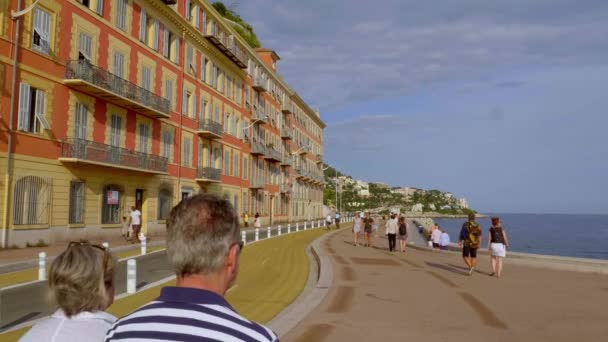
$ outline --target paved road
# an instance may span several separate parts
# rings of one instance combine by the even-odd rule
[[[580,273],[511,265],[507,257],[502,279],[488,276],[489,267],[487,255],[480,258],[479,271],[472,276],[466,275],[460,255],[452,252],[437,252],[409,249],[404,253],[385,251],[386,239],[377,237],[373,243],[382,247],[370,248],[352,246],[350,231],[343,231],[329,238],[323,247],[333,259],[334,281],[326,300],[284,337],[281,341],[467,341],[598,341],[608,336],[608,312],[606,308],[608,293],[608,276],[590,273]]]
[[[45,282],[37,282],[0,291],[0,332],[11,328],[21,323],[48,315],[51,310],[46,299],[47,286]],[[164,251],[160,251],[137,258],[137,287],[139,288],[167,277],[174,274],[168,262]],[[126,293],[126,260],[117,264],[115,270],[115,278],[116,294]],[[248,242],[255,241],[255,228],[245,230]],[[262,240],[268,237],[268,227],[260,228],[258,239]],[[278,235],[278,226],[273,226],[270,235],[273,237]],[[287,233],[287,225],[283,224],[280,229],[283,235]],[[304,223],[297,223],[299,231],[304,229]],[[296,231],[296,223],[290,225],[292,233]],[[307,228],[311,229],[311,224],[307,223]],[[318,222],[315,221],[315,228]]]

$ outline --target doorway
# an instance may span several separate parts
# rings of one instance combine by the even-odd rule
[[[141,211],[143,206],[143,198],[144,190],[142,189],[136,189],[135,194],[135,208]]]

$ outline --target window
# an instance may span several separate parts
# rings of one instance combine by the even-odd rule
[[[101,16],[103,16],[103,7],[104,1],[102,0],[97,0],[96,9],[96,13],[100,15]]]
[[[75,127],[74,138],[78,139],[87,140],[87,124],[88,116],[87,109],[86,105],[79,103],[76,104],[75,121]]]
[[[92,48],[92,37],[86,34],[87,33],[80,32],[79,37],[79,47],[78,60],[86,60],[90,62],[92,53],[91,54]]]
[[[162,157],[169,159],[171,158],[171,153],[173,146],[173,136],[171,131],[167,130],[165,130],[164,132],[163,130],[162,141]]]
[[[85,193],[85,183],[81,181],[71,181],[70,184],[69,212],[69,224],[84,224],[84,217],[85,201],[84,197]]]
[[[148,143],[150,136],[150,127],[149,125],[144,123],[140,123],[139,126],[139,152],[146,153],[148,153]]]
[[[31,87],[29,84],[22,82],[20,85],[19,110],[18,125],[18,129],[24,131],[34,133],[40,133],[42,128],[49,129],[50,127],[45,117],[46,101],[45,91]]]
[[[173,107],[173,80],[169,80],[171,79],[165,81],[165,97],[170,103],[172,109]]]
[[[235,212],[239,213],[238,200],[238,195],[234,195],[233,198],[233,204]]]
[[[225,149],[224,152],[224,174],[227,175],[232,175],[232,173],[230,169],[231,163],[231,154],[229,149]]]
[[[171,48],[171,33],[165,26],[164,33],[163,52],[163,56],[169,59],[171,59],[171,52],[170,54]]]
[[[120,78],[124,78],[124,56],[122,53],[116,52],[114,54],[114,65],[113,63],[114,69],[114,74]]]
[[[206,71],[208,63],[207,57],[203,56],[201,58],[201,80],[205,82],[206,80]]]
[[[191,108],[192,94],[185,89],[183,89],[182,108],[182,115],[189,116],[193,116],[192,113]]]
[[[243,162],[243,179],[248,179],[249,177],[249,161],[248,157],[244,157]]]
[[[233,173],[235,177],[240,177],[240,156],[239,154],[235,152],[234,155],[234,160]]]
[[[226,133],[228,133],[229,127],[230,114],[227,112],[225,112],[224,117],[223,127],[223,131]]]
[[[117,224],[121,223],[121,215],[120,211],[122,198],[122,191],[118,186],[114,185],[109,185],[103,188],[102,203],[102,224]]]
[[[207,17],[206,12],[203,11],[202,14],[202,30],[203,34],[206,34],[207,30]]]
[[[200,12],[199,7],[198,5],[194,5],[193,8],[194,15],[193,17],[194,21],[194,25],[198,30],[200,23]]]
[[[121,29],[126,31],[126,24],[127,4],[127,0],[115,0],[116,2],[116,26],[120,28]]]
[[[186,0],[185,3],[185,14],[186,20],[190,21],[192,17],[192,11],[191,0]]]
[[[236,90],[235,88],[236,96],[236,101],[240,106],[242,99],[242,90],[241,83],[240,81],[236,81]]]
[[[160,189],[158,196],[158,217],[157,215],[158,220],[166,220],[169,216],[172,206],[172,191],[168,189]]]
[[[110,138],[110,145],[116,147],[120,147],[121,134],[122,126],[122,117],[118,115],[112,114],[110,122],[111,123]]]
[[[38,51],[49,54],[50,44],[51,16],[49,13],[39,8],[34,8],[34,14],[33,23],[32,48]]]
[[[186,167],[190,167],[191,165],[191,157],[192,139],[189,137],[184,137],[183,140],[183,161],[182,165]]]
[[[230,120],[230,134],[234,136],[236,136],[236,115],[231,115]]]
[[[21,178],[15,183],[14,194],[14,198],[13,221],[15,225],[38,224],[48,224],[48,210],[50,202],[50,191],[51,183],[50,179],[36,176],[26,176]]]
[[[152,47],[154,50],[158,51],[159,45],[160,25],[160,24],[157,18],[156,20],[155,18],[153,26]]]
[[[227,76],[226,79],[226,89],[227,89],[226,93],[228,98],[232,99],[232,78],[229,76]]]
[[[139,37],[140,41],[144,42],[144,44],[147,40],[147,33],[148,21],[146,12],[142,9],[141,11],[140,20],[140,28]]]
[[[147,90],[150,90],[151,88],[151,70],[149,67],[143,66],[142,67],[142,82],[141,87]]]
[[[195,74],[196,72],[194,64],[194,50],[192,46],[187,44],[186,49],[186,62],[187,72],[189,72]]]
[[[199,117],[201,120],[207,117],[207,102],[201,94],[200,109]]]

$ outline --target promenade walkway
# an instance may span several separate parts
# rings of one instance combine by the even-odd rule
[[[467,341],[595,341],[605,339],[608,334],[608,311],[606,307],[608,295],[608,275],[561,271],[510,264],[507,257],[502,278],[489,277],[489,256],[481,256],[478,271],[472,276],[467,275],[460,254],[452,252],[438,252],[410,249],[405,253],[391,253],[384,249],[388,246],[386,238],[376,238],[372,248],[353,247],[350,229],[345,229],[329,238],[323,245],[324,251],[333,258],[334,280],[330,291],[322,303],[281,340],[284,341]]]

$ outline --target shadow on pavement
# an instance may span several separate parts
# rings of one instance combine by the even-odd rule
[[[457,274],[462,275],[468,275],[468,272],[464,271],[459,267],[455,267],[452,265],[447,265],[430,262],[427,261],[425,262],[428,266],[447,271]]]

